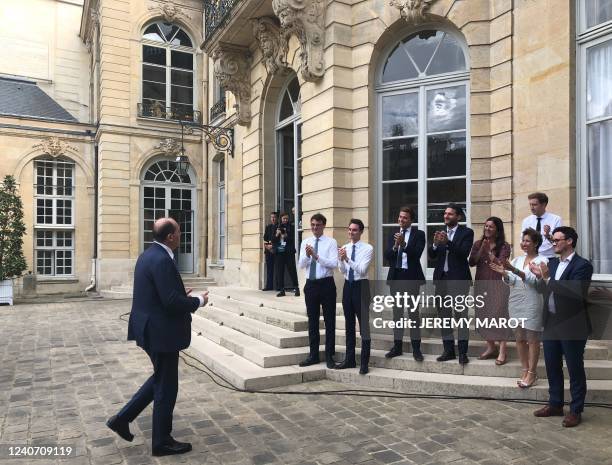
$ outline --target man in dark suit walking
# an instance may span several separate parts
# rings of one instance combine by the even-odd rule
[[[399,231],[393,232],[389,235],[385,252],[385,257],[389,264],[389,269],[387,279],[391,295],[407,293],[409,295],[417,295],[421,285],[426,282],[420,261],[426,242],[425,233],[412,224],[415,217],[415,211],[410,207],[401,207],[398,217]],[[421,363],[424,359],[421,349],[420,320],[419,308],[409,310],[409,319],[411,323],[410,334],[413,358]],[[394,330],[394,344],[391,350],[385,354],[386,359],[401,355],[403,351],[402,347],[404,330],[403,326],[397,324]],[[394,306],[393,311],[393,318],[396,323],[400,323],[404,316],[404,307]]]
[[[276,277],[276,287],[278,291],[277,297],[281,297],[285,296],[285,269],[286,269],[294,287],[294,294],[297,298],[300,294],[295,259],[295,252],[296,254],[294,231],[292,226],[289,222],[289,215],[284,212],[280,214],[281,222],[277,227],[272,238],[272,242],[275,252],[275,256],[274,260],[275,268],[274,273]]]
[[[265,228],[263,239],[264,241],[264,249],[266,269],[266,282],[263,291],[269,291],[274,289],[274,274],[275,262],[274,247],[272,243],[278,224],[278,212],[275,211],[270,213],[270,223]]]
[[[190,297],[191,289],[186,290],[174,261],[173,251],[180,245],[180,227],[172,218],[161,218],[156,221],[153,228],[154,242],[137,260],[134,275],[133,300],[128,327],[128,340],[135,340],[138,346],[144,349],[151,360],[154,372],[121,410],[107,421],[107,426],[128,442],[134,439],[129,429],[129,425],[153,400],[152,452],[153,456],[161,456],[185,453],[192,449],[191,444],[176,441],[171,437],[173,412],[178,391],[178,369],[179,351],[188,347],[191,339],[191,315],[197,308],[206,304],[208,291],[196,297]]]
[[[584,364],[584,351],[587,339],[592,329],[587,307],[587,295],[593,272],[592,263],[575,253],[578,236],[574,228],[562,226],[554,229],[551,242],[559,258],[551,258],[547,264],[530,265],[531,271],[538,277],[542,278],[542,289],[544,293],[544,324],[543,341],[544,355],[549,386],[549,404],[533,413],[538,417],[563,416],[564,392],[563,358],[565,358],[569,374],[571,398],[570,411],[563,419],[562,427],[576,427],[581,421],[581,414],[584,408],[587,386]]]
[[[471,273],[469,268],[468,259],[474,240],[474,234],[473,230],[457,223],[465,218],[462,208],[451,202],[444,211],[445,230],[435,232],[432,245],[428,249],[428,255],[435,263],[433,279],[435,283],[436,295],[454,297],[461,295],[468,295],[471,284]],[[443,352],[436,361],[444,361],[456,359],[453,330],[449,328],[441,328],[443,343]],[[469,363],[468,355],[469,327],[458,326],[458,341],[459,363],[463,365]],[[438,309],[438,316],[444,319],[468,317],[463,312],[444,306]]]

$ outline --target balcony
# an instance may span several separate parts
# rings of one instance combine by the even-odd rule
[[[200,123],[202,120],[200,111],[193,110],[189,105],[171,105],[170,107],[164,106],[163,102],[159,101],[149,101],[147,102],[139,103],[137,106],[137,111],[138,117],[176,121],[184,121]]]
[[[224,97],[223,97],[213,105],[210,109],[210,121],[214,121],[217,118],[225,113],[226,107],[226,101]]]
[[[205,22],[206,28],[204,40],[206,42],[212,37],[217,30],[226,24],[235,5],[242,0],[205,0],[204,4],[205,16]]]

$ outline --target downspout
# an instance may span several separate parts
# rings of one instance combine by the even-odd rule
[[[98,195],[99,197],[98,188],[98,145],[96,142],[94,145],[94,217],[93,252],[93,257],[91,263],[91,280],[89,286],[85,289],[85,293],[96,289],[97,283],[97,274],[96,272],[97,268],[96,264],[97,262],[98,216]]]

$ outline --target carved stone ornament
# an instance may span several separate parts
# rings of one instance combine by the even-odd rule
[[[280,24],[286,40],[294,33],[298,39],[301,47],[301,72],[304,79],[311,82],[320,79],[324,73],[324,45],[325,31],[324,27],[325,13],[325,7],[324,0],[273,0],[272,5],[275,15],[279,18]]]
[[[180,151],[181,146],[180,141],[174,138],[165,138],[160,141],[154,148],[158,149],[167,156],[174,157],[178,155]]]
[[[288,68],[288,64],[286,60],[288,49],[288,43],[287,38],[280,28],[277,21],[273,18],[269,17],[261,17],[253,21],[253,31],[262,51],[263,60],[267,70],[271,74],[275,74],[280,70],[284,70]]]
[[[175,2],[171,0],[162,0],[160,5],[156,6],[150,6],[148,10],[158,12],[163,18],[167,22],[174,22],[179,19],[182,19],[187,21],[191,20],[190,16],[185,13],[181,7],[177,6]]]
[[[70,150],[74,152],[78,152],[77,148],[65,142],[54,136],[50,136],[42,140],[42,142],[38,144],[33,145],[33,148],[41,150],[45,154],[47,154],[53,157],[57,157],[61,155],[66,153],[66,151]]]
[[[218,48],[213,52],[212,57],[214,61],[214,72],[220,86],[233,94],[236,100],[237,120],[238,124],[243,125],[249,124],[251,118],[250,101],[251,96],[250,75],[250,54],[247,48],[226,44],[220,44]]]
[[[409,23],[413,24],[422,22],[425,18],[426,13],[430,6],[435,0],[391,0],[389,5],[397,7],[400,11],[401,17],[405,19]]]

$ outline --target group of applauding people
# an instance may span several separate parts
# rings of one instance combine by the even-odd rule
[[[586,395],[586,377],[584,367],[584,350],[591,327],[586,305],[586,298],[593,271],[591,263],[575,253],[578,237],[574,228],[563,226],[560,217],[546,211],[548,200],[546,194],[538,192],[528,196],[531,213],[522,223],[520,247],[523,253],[510,261],[511,248],[505,237],[503,221],[497,217],[487,218],[480,239],[474,241],[474,231],[460,223],[466,220],[462,207],[450,203],[444,211],[444,227],[434,233],[426,254],[434,264],[433,280],[436,296],[468,296],[472,283],[471,267],[475,267],[474,296],[481,295],[485,305],[475,306],[476,319],[501,320],[517,319],[523,323],[513,332],[504,325],[483,326],[477,329],[487,344],[479,360],[494,359],[497,366],[507,363],[507,341],[515,339],[522,370],[516,386],[525,390],[537,383],[537,365],[542,341],[549,388],[549,405],[533,413],[539,417],[563,415],[563,357],[566,362],[570,378],[571,404],[562,424],[570,428],[580,423]],[[301,243],[298,266],[305,274],[304,294],[309,324],[310,353],[300,366],[319,364],[319,317],[322,309],[325,326],[325,360],[328,368],[342,369],[355,367],[356,319],[359,323],[361,342],[360,374],[368,373],[371,344],[369,321],[370,291],[368,269],[373,257],[373,247],[360,239],[365,226],[360,219],[351,219],[348,226],[348,243],[339,248],[335,240],[323,234],[326,224],[326,218],[319,212],[310,218],[312,235]],[[415,213],[411,207],[401,207],[398,216],[398,230],[389,234],[384,253],[389,269],[386,282],[392,296],[399,292],[417,296],[426,279],[420,261],[426,246],[426,234],[413,224]],[[443,324],[441,331],[443,350],[436,360],[442,362],[457,359],[462,366],[468,363],[469,326],[458,325],[457,345],[452,327]],[[341,363],[335,363],[336,287],[333,275],[338,267],[344,276],[342,302],[346,324],[346,355]],[[420,317],[418,307],[408,311],[412,357],[418,362],[424,361],[421,345]],[[403,354],[403,325],[395,324],[393,331],[394,344],[384,356],[392,358]],[[465,310],[443,306],[436,309],[440,318],[457,320],[468,316]],[[393,319],[396,323],[405,318],[406,307],[394,306]]]

